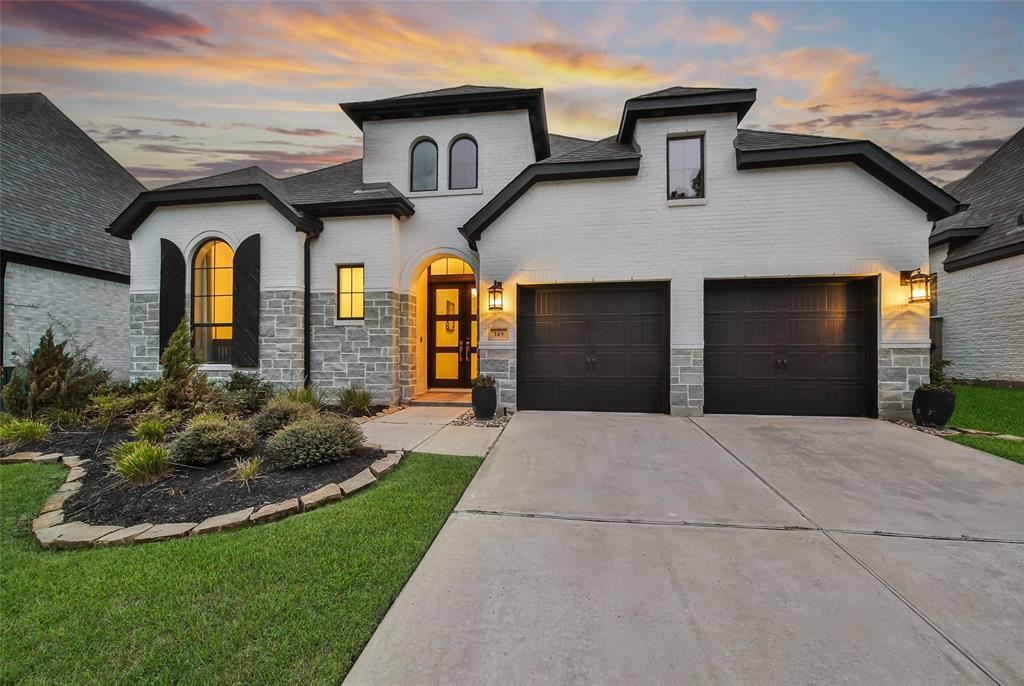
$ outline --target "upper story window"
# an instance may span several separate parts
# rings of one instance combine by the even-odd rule
[[[437,180],[438,154],[437,145],[431,139],[423,139],[414,145],[411,152],[411,173],[410,188],[411,192],[424,191],[435,191],[438,187]]]
[[[338,309],[337,318],[341,320],[364,319],[364,265],[338,265]]]
[[[701,198],[705,198],[704,153],[704,135],[673,138],[668,139],[667,159],[668,173],[668,200]]]
[[[203,362],[218,363],[230,363],[233,333],[233,273],[234,251],[225,241],[214,239],[203,243],[194,255],[192,275],[192,313],[194,346],[197,357]]]
[[[476,142],[470,136],[461,136],[452,143],[449,152],[449,188],[454,190],[463,189],[475,189],[478,184],[478,151]]]

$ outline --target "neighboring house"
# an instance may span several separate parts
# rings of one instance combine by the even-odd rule
[[[125,332],[128,325],[129,252],[127,244],[108,235],[104,229],[144,187],[41,93],[0,95],[0,269],[2,276],[0,295],[2,360],[5,367],[14,364],[14,352],[30,352],[49,325],[61,336],[72,335],[79,344],[88,345],[101,364],[119,377],[127,378],[129,350]]]
[[[936,356],[952,361],[949,374],[968,380],[1024,382],[1024,129],[1021,129],[965,178],[948,186],[947,190],[969,206],[964,211],[936,222],[930,238],[932,271],[935,277],[937,297],[933,301],[933,335]]]
[[[933,222],[957,212],[958,201],[870,142],[737,129],[756,97],[753,89],[672,88],[627,100],[617,135],[596,142],[548,134],[543,90],[464,86],[340,106],[363,131],[363,159],[280,180],[254,167],[142,193],[108,229],[132,242],[132,375],[156,375],[160,348],[187,310],[195,324],[196,345],[214,372],[253,367],[273,381],[297,384],[307,377],[324,388],[367,385],[380,403],[404,400],[435,387],[465,387],[478,371],[497,377],[501,405],[520,408],[668,412],[687,415],[720,412],[856,415],[907,414],[915,386],[927,381],[928,304],[912,303],[900,271],[928,270],[927,236]]]

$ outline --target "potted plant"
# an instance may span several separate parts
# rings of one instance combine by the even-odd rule
[[[497,403],[496,382],[494,377],[486,375],[479,375],[472,381],[472,404],[475,415],[477,419],[485,420],[493,417],[495,413]]]
[[[951,388],[952,384],[951,379],[945,374],[945,367],[951,364],[948,360],[936,360],[931,364],[930,371],[931,382],[917,388],[913,397],[912,410],[916,425],[922,426],[941,427],[947,424],[955,409],[955,395]]]

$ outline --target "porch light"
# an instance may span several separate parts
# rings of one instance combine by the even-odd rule
[[[498,311],[503,310],[503,289],[500,281],[495,281],[492,286],[488,289],[488,309],[492,311]]]
[[[930,275],[922,273],[920,269],[912,270],[901,271],[901,285],[910,287],[910,293],[909,303],[930,302],[932,297],[931,290],[931,279]]]

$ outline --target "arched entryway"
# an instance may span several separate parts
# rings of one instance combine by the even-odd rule
[[[421,280],[424,290],[418,301],[425,303],[425,363],[426,389],[468,389],[478,372],[478,318],[479,310],[476,278],[470,265],[459,257],[443,256],[430,261]]]

